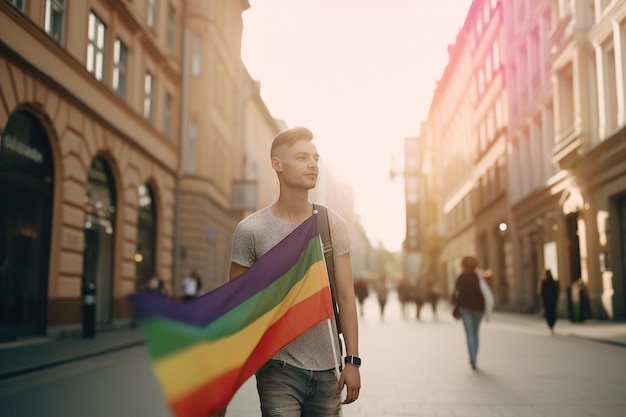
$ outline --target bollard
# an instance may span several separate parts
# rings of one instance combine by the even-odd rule
[[[96,296],[96,289],[94,283],[89,283],[83,286],[82,309],[82,334],[83,338],[95,338],[95,318]]]

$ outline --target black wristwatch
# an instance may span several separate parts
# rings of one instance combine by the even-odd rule
[[[361,358],[357,356],[346,356],[344,360],[345,365],[350,364],[357,367],[357,368],[361,366]]]

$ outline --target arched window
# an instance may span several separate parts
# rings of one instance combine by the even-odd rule
[[[50,236],[52,213],[53,179],[53,161],[47,133],[39,120],[33,115],[25,111],[16,111],[10,117],[0,139],[0,341],[9,341],[21,336],[44,335],[47,321],[47,297],[49,266]]]
[[[96,291],[96,321],[100,323],[109,322],[112,318],[112,302],[115,224],[116,208],[116,197],[111,169],[105,160],[101,158],[94,158],[89,171],[86,193],[85,210],[85,246],[83,262],[83,285],[94,284]]]

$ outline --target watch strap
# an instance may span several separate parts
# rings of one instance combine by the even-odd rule
[[[362,362],[360,357],[351,355],[344,357],[344,362],[346,365],[349,364],[353,365],[357,367],[360,367]]]

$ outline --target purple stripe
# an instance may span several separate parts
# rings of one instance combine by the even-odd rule
[[[311,239],[319,234],[317,220],[317,214],[314,214],[253,264],[245,273],[233,280],[200,297],[186,303],[181,303],[159,294],[147,291],[136,293],[130,296],[134,309],[134,313],[137,318],[145,318],[157,315],[181,322],[200,327],[204,327],[258,293],[283,276],[297,261]]]

